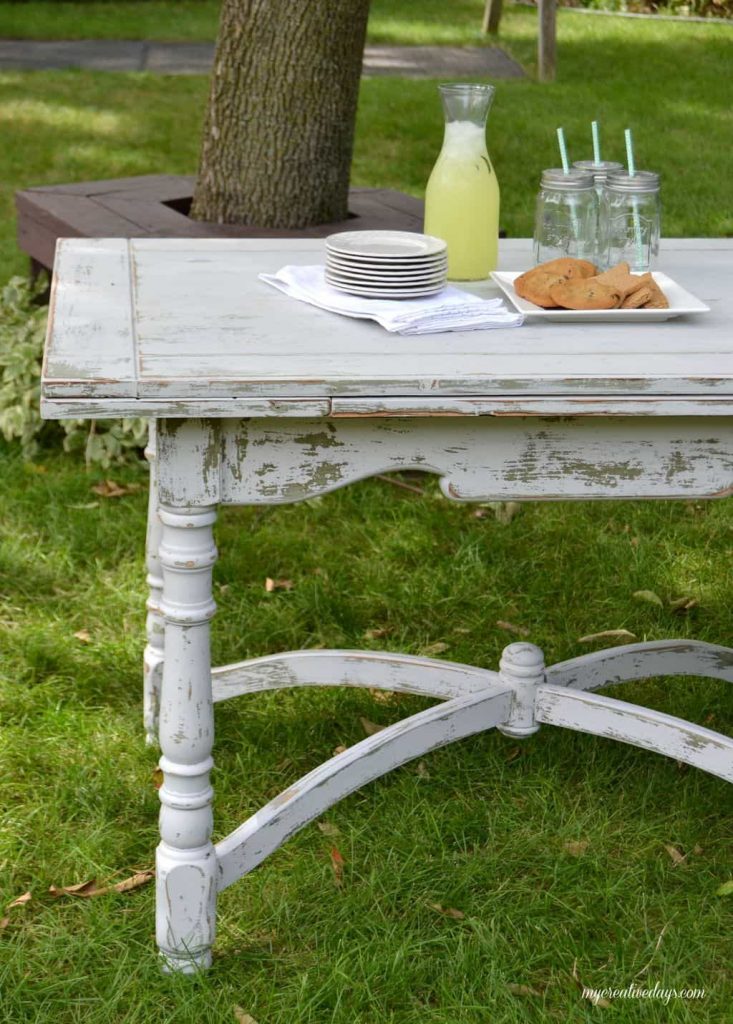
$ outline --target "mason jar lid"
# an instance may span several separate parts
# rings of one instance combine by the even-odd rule
[[[605,183],[607,188],[617,192],[652,193],[659,191],[660,177],[658,173],[645,171],[638,171],[632,176],[627,171],[609,172]]]
[[[594,178],[605,177],[609,172],[623,171],[623,164],[615,161],[601,161],[597,163],[591,160],[573,161],[573,168],[579,169],[593,174]]]
[[[543,170],[541,180],[541,186],[555,190],[576,192],[595,188],[592,174],[578,169],[572,169],[566,174],[561,167]]]

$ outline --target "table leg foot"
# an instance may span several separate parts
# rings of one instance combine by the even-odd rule
[[[500,663],[500,676],[502,683],[511,688],[513,695],[510,717],[507,722],[498,726],[499,731],[510,737],[523,739],[537,732],[540,728],[535,715],[535,707],[537,688],[545,682],[545,665],[543,651],[533,643],[515,642],[504,648]]]

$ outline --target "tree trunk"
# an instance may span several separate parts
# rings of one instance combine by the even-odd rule
[[[499,31],[503,5],[502,0],[485,0],[484,12],[482,24],[482,31],[486,34],[491,34],[496,35]]]
[[[298,228],[345,219],[357,103],[369,0],[223,0],[208,109],[205,121],[197,185],[190,217],[217,223],[242,223],[273,228]]]

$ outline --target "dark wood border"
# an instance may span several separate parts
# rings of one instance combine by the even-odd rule
[[[31,188],[16,192],[18,245],[30,256],[34,268],[52,269],[56,242],[59,237],[323,237],[336,231],[355,229],[385,229],[423,231],[423,203],[419,199],[388,189],[351,188],[349,196],[349,220],[298,230],[279,230],[236,225],[224,225],[193,221],[187,216],[195,183],[195,176],[151,175],[147,176]]]

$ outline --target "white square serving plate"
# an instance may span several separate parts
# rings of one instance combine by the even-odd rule
[[[664,273],[660,272],[653,272],[652,277],[662,290],[669,301],[669,309],[615,309],[593,310],[544,309],[518,296],[513,288],[513,282],[523,272],[503,272],[497,271],[491,273],[491,277],[497,284],[511,304],[526,317],[564,323],[625,322],[632,323],[659,322],[685,315],[697,315],[708,312],[710,308]]]

